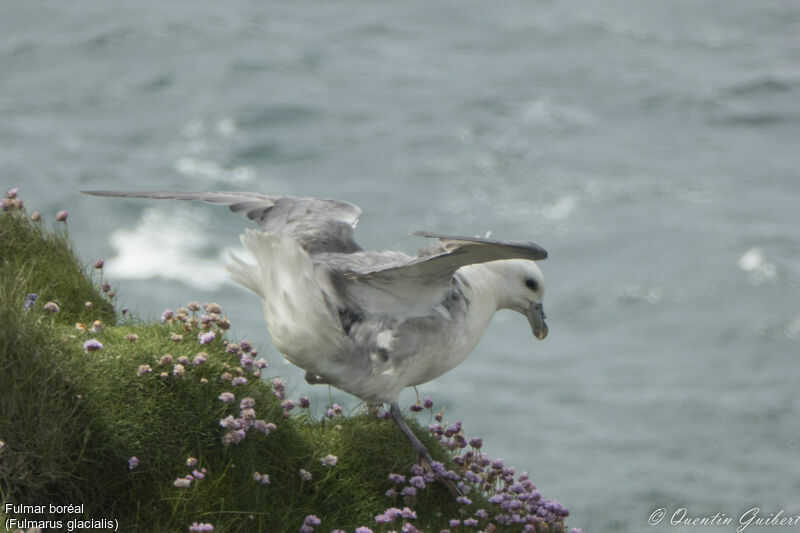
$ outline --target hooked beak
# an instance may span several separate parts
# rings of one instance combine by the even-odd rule
[[[533,303],[526,311],[526,316],[530,324],[533,335],[539,340],[543,340],[548,334],[548,328],[545,322],[546,315],[544,314],[542,303]]]

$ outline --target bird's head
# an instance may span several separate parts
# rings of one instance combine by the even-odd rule
[[[494,262],[495,271],[499,276],[504,289],[500,307],[510,309],[525,315],[530,324],[533,335],[540,340],[544,339],[548,333],[548,328],[545,322],[546,316],[543,309],[544,285],[544,279],[541,271],[534,261],[519,259],[512,259]]]

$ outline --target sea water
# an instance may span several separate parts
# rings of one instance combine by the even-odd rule
[[[26,202],[51,218],[58,209],[69,209],[69,233],[86,262],[103,257],[122,304],[151,319],[192,300],[218,302],[234,323],[232,334],[258,344],[295,395],[303,393],[324,404],[332,397],[354,409],[358,401],[322,387],[310,388],[270,345],[257,298],[227,281],[222,268],[247,222],[219,207],[172,202],[128,201],[80,196],[79,189],[247,190],[332,197],[352,201],[363,209],[356,237],[365,248],[415,250],[430,244],[408,233],[421,229],[535,242],[547,249],[545,306],[551,333],[543,342],[535,341],[523,316],[501,311],[474,353],[452,373],[419,388],[472,436],[483,436],[487,453],[529,473],[542,492],[572,509],[568,524],[594,532],[697,531],[699,527],[671,517],[741,517],[757,506],[762,514],[800,515],[800,235],[800,4],[793,1],[462,1],[382,3],[347,0],[319,3],[232,1],[111,3],[80,0],[67,3],[5,2],[0,21],[0,175],[7,186],[19,186]]]

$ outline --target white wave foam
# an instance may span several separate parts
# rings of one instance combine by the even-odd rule
[[[776,277],[777,272],[776,266],[766,259],[761,249],[754,247],[742,254],[738,260],[738,266],[744,271],[748,273],[748,281],[755,286]]]
[[[231,251],[247,261],[248,255],[244,248],[229,247],[212,256],[207,252],[215,247],[202,222],[198,221],[197,213],[180,208],[169,209],[154,207],[145,210],[138,225],[132,229],[120,229],[113,232],[109,241],[117,254],[106,262],[105,271],[110,277],[122,279],[138,279],[157,278],[178,281],[200,290],[214,290],[225,284],[234,284],[227,276],[223,267]]]

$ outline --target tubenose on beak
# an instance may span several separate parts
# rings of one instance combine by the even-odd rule
[[[548,335],[548,327],[545,321],[546,316],[543,309],[543,305],[540,303],[532,303],[526,311],[526,316],[528,319],[533,334],[538,340],[542,340]]]

